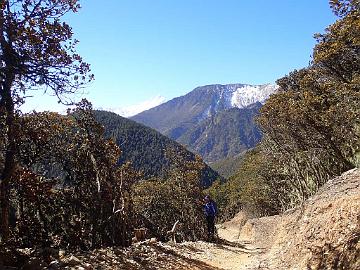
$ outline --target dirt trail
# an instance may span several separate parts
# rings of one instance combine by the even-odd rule
[[[249,227],[246,217],[242,212],[229,221],[217,226],[217,228],[220,239],[217,243],[200,242],[187,242],[179,244],[173,247],[174,251],[192,260],[201,262],[210,267],[204,269],[229,270],[242,270],[259,269],[263,260],[263,256],[270,246],[271,236],[277,222],[271,222],[271,227],[268,225],[271,218],[267,218],[268,221],[260,222],[264,224],[256,224],[256,226],[261,226],[267,228],[267,232],[263,231],[262,234],[264,238],[264,241],[257,241],[256,245],[252,244],[257,239],[253,233],[253,228]],[[182,269],[203,269],[205,268],[197,267],[195,262],[190,268],[186,267]]]
[[[260,263],[258,256],[262,254],[263,250],[257,248],[245,243],[239,243],[223,241],[220,243],[209,243],[200,241],[198,242],[188,242],[177,245],[174,249],[175,252],[193,261],[193,264],[180,269],[203,269],[224,270],[222,269],[231,270],[241,270],[256,269]],[[196,263],[201,261],[201,264]]]
[[[194,262],[193,266],[177,269],[222,269],[241,270],[260,269],[265,270],[278,269],[360,269],[360,169],[355,169],[345,173],[341,176],[331,180],[314,195],[299,206],[284,213],[280,216],[274,216],[251,219],[247,219],[244,214],[240,213],[231,220],[218,226],[218,233],[222,241],[216,244],[201,242],[178,244],[174,251],[179,252]],[[211,268],[197,268],[196,262],[200,262]]]

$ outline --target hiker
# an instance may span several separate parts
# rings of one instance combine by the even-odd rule
[[[214,241],[215,227],[215,218],[217,214],[217,207],[215,202],[211,199],[209,195],[206,195],[204,199],[204,205],[203,205],[205,217],[206,217],[207,225],[208,241]]]

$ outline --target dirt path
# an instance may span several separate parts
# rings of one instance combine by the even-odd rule
[[[262,256],[267,248],[263,246],[256,246],[251,243],[255,240],[251,234],[251,229],[245,227],[245,231],[241,231],[246,220],[244,216],[240,213],[232,220],[218,226],[218,232],[220,239],[217,243],[210,243],[201,241],[195,242],[187,242],[174,245],[166,245],[165,248],[169,250],[173,250],[174,254],[178,254],[187,259],[193,263],[178,269],[192,269],[196,270],[200,269],[215,270],[242,270],[259,269],[261,266]],[[239,239],[240,232],[246,239]],[[249,229],[249,233],[245,232]]]
[[[176,252],[180,251],[182,255],[194,261],[196,263],[187,269],[203,269],[202,267],[197,268],[196,261],[202,262],[210,267],[207,269],[226,270],[243,270],[256,269],[260,263],[258,256],[262,254],[262,249],[259,249],[248,244],[244,244],[222,241],[222,243],[209,243],[199,241],[201,242],[189,243],[184,243],[176,248]]]

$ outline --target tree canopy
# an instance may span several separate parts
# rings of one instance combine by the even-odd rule
[[[280,87],[279,92],[270,97],[260,111],[258,122],[263,133],[263,138],[257,149],[247,154],[239,168],[239,172],[234,175],[226,184],[214,186],[209,190],[218,198],[225,215],[230,213],[229,209],[234,210],[232,215],[241,209],[252,208],[252,212],[263,214],[280,212],[294,206],[316,192],[327,180],[348,170],[360,164],[360,0],[330,0],[330,6],[339,19],[327,28],[323,33],[315,35],[317,42],[314,48],[312,62],[308,67],[290,72],[287,76],[279,79],[277,83]]]
[[[312,194],[330,178],[354,167],[358,162],[357,158],[360,148],[360,48],[360,18],[359,1],[329,1],[335,14],[339,16],[338,20],[327,28],[323,34],[316,34],[317,43],[314,48],[312,65],[301,70],[296,70],[277,81],[280,87],[280,93],[272,96],[262,109],[259,122],[264,133],[263,147],[264,153],[270,162],[276,163],[274,174],[269,173],[268,177],[276,190],[275,194],[284,199],[281,204],[285,208],[305,199]]]
[[[24,98],[29,90],[40,89],[50,92],[58,97],[60,102],[71,103],[68,94],[73,93],[94,77],[90,73],[90,66],[76,53],[75,48],[78,41],[74,39],[71,27],[60,19],[68,12],[76,12],[80,7],[77,0],[1,0],[0,6],[0,112],[4,127],[4,137],[1,138],[4,149],[3,164],[0,168],[1,216],[2,225],[1,229],[2,239],[7,240],[9,233],[9,197],[11,178],[15,170],[17,149],[19,145],[19,126],[16,122],[16,106],[24,102]]]

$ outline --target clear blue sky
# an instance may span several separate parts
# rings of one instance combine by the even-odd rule
[[[97,107],[121,107],[138,103],[158,95],[164,96],[168,99],[185,94],[197,86],[218,83],[239,83],[260,84],[272,82],[291,71],[308,65],[314,44],[313,33],[321,32],[336,19],[330,9],[327,0],[252,0],[102,0],[81,0],[82,9],[77,14],[66,17],[73,29],[76,38],[80,40],[78,51],[92,67],[96,80],[86,88],[88,98]]]

